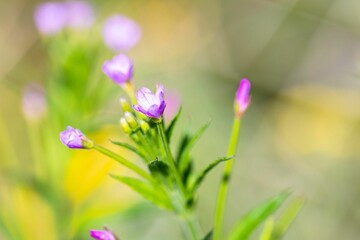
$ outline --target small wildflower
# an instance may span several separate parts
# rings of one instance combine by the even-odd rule
[[[141,37],[141,30],[136,22],[123,15],[113,15],[107,19],[104,25],[103,30],[103,36],[105,44],[112,50],[118,52],[123,51],[127,51],[134,47],[137,44]]]
[[[250,94],[251,84],[249,80],[247,79],[242,79],[239,85],[238,89],[236,93],[235,102],[235,114],[239,117],[241,117],[248,107],[250,103]]]
[[[121,54],[116,56],[112,59],[104,62],[102,69],[105,74],[116,83],[120,85],[124,85],[126,83],[131,81],[133,74],[133,64],[131,60],[124,54]]]
[[[94,145],[94,143],[83,134],[80,130],[72,128],[71,126],[68,126],[65,131],[61,132],[60,135],[60,139],[63,144],[70,148],[74,148],[78,149],[80,148],[89,149],[93,147]]]
[[[48,36],[53,35],[57,33],[62,30],[65,26],[67,21],[67,10],[64,4],[60,2],[47,2],[38,6],[34,14],[34,19],[36,26],[40,33],[41,33]]]
[[[133,107],[135,110],[140,112],[151,118],[156,119],[160,119],[165,109],[166,103],[164,100],[164,89],[162,85],[158,85],[157,88],[156,93],[154,94],[147,88],[144,87],[137,91],[136,96],[137,101],[138,105],[134,105]]]
[[[95,239],[98,240],[117,240],[116,236],[111,232],[108,228],[104,227],[105,230],[90,230],[90,236]]]

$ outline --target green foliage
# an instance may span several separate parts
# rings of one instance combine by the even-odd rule
[[[223,157],[218,159],[217,159],[210,164],[199,173],[195,178],[191,186],[190,187],[192,193],[198,188],[208,173],[213,169],[220,163],[226,161],[230,160],[234,157]]]
[[[212,240],[213,232],[213,230],[212,230],[208,232],[202,240]]]
[[[192,136],[191,137],[187,136],[184,137],[182,142],[180,143],[182,144],[179,150],[178,158],[178,162],[177,162],[180,173],[183,173],[186,168],[187,168],[191,161],[190,154],[190,152],[194,145],[208,127],[210,125],[210,121],[205,124]]]
[[[164,162],[157,159],[155,159],[155,160],[149,163],[148,166],[149,169],[152,174],[156,176],[157,175],[161,175],[165,177],[167,177],[169,174],[169,169],[168,165]]]
[[[112,143],[118,146],[124,147],[125,148],[136,154],[140,157],[144,159],[146,159],[146,157],[145,153],[144,153],[137,148],[127,143],[126,143],[115,141],[110,140],[111,142]]]
[[[240,220],[235,226],[231,232],[229,236],[228,240],[247,240],[254,231],[258,226],[278,209],[288,197],[290,195],[289,192],[283,192],[277,196],[266,201],[262,204],[252,210],[247,214],[243,217]]]
[[[177,122],[178,122],[178,120],[182,112],[182,108],[180,106],[180,108],[176,115],[172,120],[168,127],[167,128],[165,132],[166,138],[168,143],[170,143],[171,137]]]
[[[303,206],[306,200],[302,197],[298,197],[294,199],[293,199],[287,207],[279,218],[275,225],[274,229],[272,233],[271,240],[278,240],[282,239],[284,235],[299,213]]]
[[[137,192],[145,198],[156,205],[170,210],[173,208],[169,199],[163,190],[159,187],[156,189],[152,186],[138,179],[133,178],[129,177],[124,177],[110,174],[110,176],[119,181],[127,185]]]

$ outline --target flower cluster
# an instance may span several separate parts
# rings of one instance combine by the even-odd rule
[[[250,103],[250,91],[251,85],[248,79],[242,79],[236,92],[234,100],[234,122],[227,156],[219,158],[209,164],[209,166],[198,172],[193,169],[194,162],[190,152],[195,143],[208,126],[207,123],[194,134],[187,134],[180,141],[176,157],[170,148],[173,132],[181,112],[181,108],[169,124],[166,123],[163,116],[166,105],[164,85],[158,84],[155,93],[143,86],[136,92],[133,83],[133,61],[123,53],[103,63],[103,73],[127,92],[130,102],[125,98],[120,98],[120,104],[124,115],[120,119],[120,124],[125,134],[132,140],[131,144],[117,141],[110,141],[115,145],[130,150],[143,160],[142,164],[148,167],[140,166],[134,161],[129,160],[118,154],[93,142],[84,135],[80,130],[69,127],[59,135],[62,143],[70,148],[78,148],[93,149],[113,159],[135,173],[137,177],[130,177],[118,175],[111,175],[115,180],[128,185],[142,196],[156,205],[177,215],[184,221],[188,227],[185,233],[188,239],[196,240],[201,239],[212,239],[217,240],[224,239],[222,231],[226,195],[237,143],[241,120]],[[211,170],[223,162],[226,162],[222,176],[214,220],[214,229],[205,236],[194,219],[197,189]],[[228,239],[231,240],[247,238],[263,220],[275,211],[285,200],[289,195],[286,191],[269,200],[259,207],[254,209],[235,226]],[[117,240],[113,232],[106,228],[102,230],[90,230],[90,236],[98,240]]]

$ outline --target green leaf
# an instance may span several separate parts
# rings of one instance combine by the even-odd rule
[[[213,230],[212,230],[208,232],[202,240],[212,240],[213,232]]]
[[[155,189],[150,185],[138,179],[133,178],[129,177],[124,177],[110,174],[110,176],[119,181],[127,185],[137,192],[141,195],[148,200],[152,202],[156,205],[162,207],[166,209],[172,209],[172,206],[169,199],[161,188]]]
[[[170,143],[171,137],[174,130],[176,124],[182,111],[182,110],[181,106],[180,108],[176,115],[172,120],[168,127],[167,128],[165,132],[166,138],[168,143]]]
[[[252,210],[242,218],[240,220],[233,229],[230,234],[228,240],[247,240],[248,238],[259,225],[279,208],[288,197],[291,194],[288,192],[284,192],[273,198],[268,200]]]
[[[270,240],[272,239],[272,235],[274,227],[274,219],[271,217],[267,219],[265,223],[264,228],[261,234],[260,239],[261,240]]]
[[[157,159],[148,164],[148,167],[151,173],[155,175],[160,174],[166,177],[169,175],[169,169],[168,165],[164,162]]]
[[[178,166],[181,173],[185,172],[184,171],[187,167],[190,162],[190,152],[192,148],[196,142],[201,136],[208,127],[210,125],[210,121],[209,121],[201,127],[193,136],[185,140],[187,141],[185,143],[184,141],[184,145],[178,159]]]
[[[219,163],[233,159],[233,157],[223,157],[218,159],[217,159],[210,164],[197,175],[191,187],[191,192],[194,192],[200,185],[208,173],[218,165]]]
[[[276,222],[274,230],[272,236],[271,240],[278,240],[282,238],[288,229],[291,224],[295,219],[299,213],[303,206],[306,200],[302,197],[297,197],[299,198],[295,198],[283,212],[278,221]]]
[[[145,154],[140,151],[140,150],[133,146],[127,143],[126,143],[115,141],[110,140],[111,142],[112,143],[119,146],[123,147],[133,152],[143,159],[145,160],[147,159]]]

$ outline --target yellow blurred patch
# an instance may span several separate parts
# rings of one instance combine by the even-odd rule
[[[354,147],[353,143],[354,139],[353,131],[354,131],[356,122],[360,119],[360,94],[354,91],[334,89],[317,86],[304,86],[284,91],[283,98],[276,105],[276,123],[277,147],[282,152],[288,154],[304,156],[313,155],[325,156],[328,160],[335,159],[340,159],[354,153]]]
[[[109,178],[109,172],[116,169],[117,173],[126,171],[113,160],[108,157],[93,150],[84,150],[82,151],[74,151],[74,154],[70,160],[67,168],[65,180],[65,188],[68,195],[74,204],[77,205],[84,201],[88,196],[98,188],[103,185],[106,178]],[[120,148],[113,146],[109,141],[110,136],[114,129],[105,128],[93,136],[88,136],[97,143],[118,152],[122,155],[126,152],[119,152]]]
[[[3,195],[2,200],[1,213],[5,226],[10,232],[13,239],[36,240],[43,240],[41,239],[53,240],[57,239],[56,232],[55,222],[53,213],[50,207],[35,193],[28,188],[19,186],[17,187],[11,186],[5,187],[3,185],[1,191]]]

